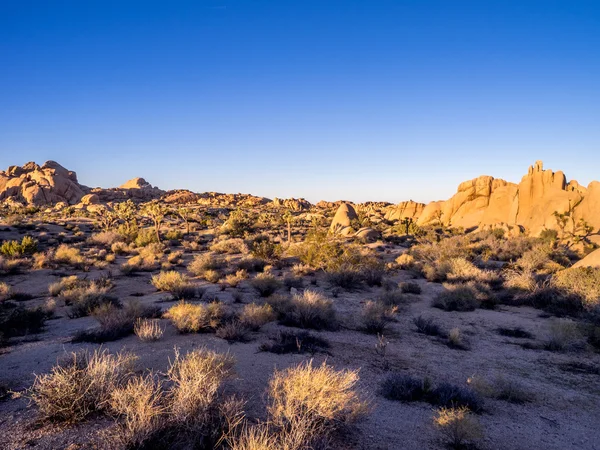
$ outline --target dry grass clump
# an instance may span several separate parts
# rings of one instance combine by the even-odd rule
[[[180,333],[193,333],[215,329],[222,323],[226,315],[224,305],[218,302],[213,302],[207,305],[203,304],[192,304],[183,301],[173,306],[165,313],[165,317],[169,319]]]
[[[435,297],[431,306],[448,311],[472,311],[481,306],[483,300],[486,300],[486,294],[480,290],[482,287],[473,283],[452,284],[444,283],[444,290]]]
[[[138,255],[129,258],[121,267],[123,273],[128,274],[137,271],[153,271],[158,269],[161,264],[161,260],[164,255],[164,246],[156,241],[138,250]]]
[[[164,328],[160,326],[160,322],[156,319],[148,319],[138,318],[134,325],[134,332],[137,337],[141,340],[145,342],[157,341],[157,340],[161,339],[164,333]]]
[[[128,447],[138,448],[155,436],[164,425],[164,415],[166,411],[164,400],[163,383],[158,377],[151,373],[144,376],[138,376],[129,380],[125,385],[117,388],[110,395],[110,406],[113,412],[122,418],[121,428],[122,432],[120,438]]]
[[[313,366],[312,360],[297,366],[275,372],[269,384],[269,402],[268,409],[270,420],[279,431],[277,438],[280,443],[288,443],[288,448],[297,449],[310,448],[314,444],[328,435],[342,424],[351,422],[362,416],[368,409],[355,388],[359,379],[357,371],[344,370],[337,371],[325,363],[317,367]]]
[[[499,400],[506,401],[510,403],[521,404],[527,403],[533,401],[534,397],[523,385],[514,380],[499,376],[491,382],[487,381],[485,378],[477,376],[473,376],[468,379],[468,384],[479,394]]]
[[[144,305],[137,300],[130,300],[125,303],[124,307],[120,308],[112,304],[104,304],[92,310],[91,314],[99,322],[99,327],[93,329],[80,331],[73,337],[73,342],[87,342],[102,343],[116,340],[129,335],[135,332],[135,325],[138,320],[159,316],[161,308]]]
[[[419,284],[418,284],[414,282],[401,282],[397,285],[402,293],[419,295],[422,293],[422,289]]]
[[[255,303],[252,303],[245,305],[239,316],[239,321],[250,329],[250,330],[257,331],[264,325],[276,319],[276,315],[271,305],[267,304],[259,305]]]
[[[368,333],[374,334],[383,333],[390,321],[393,321],[397,312],[397,307],[393,306],[389,306],[380,302],[367,301],[363,307],[361,314],[362,329]]]
[[[446,334],[438,323],[437,324],[433,318],[427,318],[420,316],[413,319],[413,323],[414,323],[416,327],[418,332],[426,335],[433,336],[445,336]]]
[[[111,407],[121,418],[121,434],[120,439],[126,448],[215,448],[241,423],[243,402],[233,398],[223,398],[222,393],[223,382],[233,374],[233,360],[230,356],[213,352],[202,347],[183,356],[175,349],[175,358],[170,364],[164,381],[152,373],[132,379],[114,391],[110,400]]]
[[[508,270],[504,272],[505,281],[504,282],[504,286],[509,289],[513,289],[525,293],[531,293],[535,291],[538,286],[536,278],[533,272],[528,271]]]
[[[461,330],[457,326],[448,332],[447,339],[448,347],[461,350],[470,350],[470,344],[465,338]]]
[[[549,338],[545,344],[545,349],[553,351],[564,351],[581,349],[585,347],[585,340],[579,326],[575,321],[568,319],[554,319],[550,325],[550,334]]]
[[[249,332],[249,328],[244,324],[238,320],[233,320],[224,324],[218,328],[215,333],[216,336],[229,342],[229,343],[238,342],[246,342],[250,340]]]
[[[154,287],[161,291],[166,291],[171,293],[175,299],[193,298],[196,294],[196,290],[195,288],[187,276],[176,271],[166,271],[152,276],[151,283]]]
[[[252,286],[258,293],[262,297],[269,297],[278,290],[281,286],[281,282],[276,277],[271,274],[267,272],[263,272],[256,275],[250,282]]]
[[[205,272],[210,271],[216,271],[221,269],[225,266],[225,262],[223,258],[219,255],[215,255],[208,253],[200,255],[196,255],[193,260],[189,263],[187,268],[189,272],[196,276],[200,277],[204,276]]]
[[[441,433],[447,440],[449,445],[453,448],[457,449],[464,448],[466,444],[473,444],[482,437],[482,429],[479,423],[467,407],[456,407],[442,408],[437,411],[434,419],[434,423]]]
[[[216,253],[227,254],[245,254],[249,253],[248,247],[243,239],[239,238],[234,238],[230,239],[226,239],[216,242],[210,246],[210,250]]]
[[[71,277],[69,277],[60,281],[58,285],[52,284],[48,289],[53,293],[59,292],[60,299],[63,299],[66,305],[70,306],[69,317],[74,318],[83,317],[89,315],[96,309],[104,305],[112,305],[118,308],[121,304],[117,298],[108,294],[112,287],[112,283],[109,279],[87,280],[81,280]]]
[[[235,274],[230,274],[225,277],[224,283],[229,286],[232,287],[236,287],[240,284],[239,283],[248,278],[248,273],[246,270],[240,269],[242,270],[238,270]]]
[[[582,306],[585,310],[592,311],[600,309],[600,268],[582,267],[577,268],[573,268],[561,271],[555,274],[552,281],[555,286],[580,299]]]
[[[291,297],[276,297],[269,302],[277,314],[279,321],[283,324],[289,326],[295,326],[301,328],[307,328],[319,330],[324,329],[336,329],[338,325],[333,306],[333,302],[321,293],[313,290],[306,289],[303,293],[294,293]]]
[[[131,374],[136,357],[128,353],[111,354],[104,350],[97,350],[92,353],[86,351],[79,353],[72,353],[66,361],[53,367],[50,373],[36,376],[34,383],[28,392],[28,396],[38,406],[42,418],[74,423],[83,420],[93,412],[106,410],[112,392],[126,381]]]
[[[116,232],[108,231],[104,231],[97,233],[93,234],[89,237],[88,242],[94,245],[101,246],[107,248],[111,248],[115,244],[119,242],[120,244],[123,240],[123,237]]]
[[[237,266],[239,270],[245,270],[250,273],[259,272],[263,272],[268,262],[262,259],[250,256],[247,256],[238,261]]]
[[[66,244],[61,244],[55,251],[53,257],[53,261],[56,263],[70,265],[76,268],[84,268],[88,263],[78,248],[72,247]]]

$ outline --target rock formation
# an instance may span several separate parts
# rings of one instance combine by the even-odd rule
[[[342,203],[337,210],[330,227],[330,232],[336,234],[348,235],[354,232],[351,226],[353,220],[358,220],[358,216],[355,209],[351,204],[347,203]]]
[[[285,199],[274,198],[271,204],[275,207],[283,207],[290,210],[295,211],[300,211],[307,210],[311,208],[312,204],[306,200],[302,198],[296,199],[295,198]]]
[[[61,202],[72,204],[78,203],[85,193],[82,186],[78,182],[75,172],[69,171],[54,161],[48,161],[41,166],[33,162],[28,163],[21,167],[11,166],[4,172],[0,172],[0,201],[8,201],[12,203],[20,203],[24,205],[35,206],[51,205]]]
[[[401,220],[407,218],[411,218],[416,220],[420,216],[421,216],[426,206],[424,203],[418,203],[411,200],[402,202],[397,205],[393,206],[387,208],[385,215],[385,219],[392,221],[397,220]]]

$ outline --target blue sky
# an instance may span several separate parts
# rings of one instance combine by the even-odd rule
[[[0,0],[0,167],[52,159],[77,172],[81,183],[110,188],[138,175],[163,189],[186,188],[196,191],[244,192],[271,197],[305,197],[314,202],[322,199],[431,201],[451,197],[459,182],[485,173],[517,182],[535,160],[543,158],[546,167],[562,171],[585,185],[600,176],[600,2],[583,0],[367,1],[290,0],[104,1],[54,1]]]

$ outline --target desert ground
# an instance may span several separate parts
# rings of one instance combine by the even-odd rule
[[[324,202],[314,206],[295,199],[265,202],[251,196],[211,194],[202,196],[185,191],[165,193],[135,183],[107,193],[88,193],[85,201],[69,205],[69,200],[42,205],[5,203],[0,220],[0,449],[77,449],[132,448],[319,449],[600,449],[600,262],[594,227],[580,223],[565,228],[569,215],[549,214],[540,233],[513,226],[466,227],[445,223],[441,214],[425,225],[406,213],[407,205]],[[143,188],[155,198],[130,193]]]

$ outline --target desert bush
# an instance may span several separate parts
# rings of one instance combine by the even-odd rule
[[[111,247],[118,243],[122,243],[123,237],[117,233],[109,231],[103,231],[105,232],[94,233],[87,241],[92,244],[108,248],[113,248]]]
[[[342,424],[354,421],[366,412],[366,404],[360,397],[356,389],[356,385],[359,379],[356,371],[345,370],[337,371],[324,363],[320,366],[315,368],[311,361],[281,371],[276,371],[269,383],[269,393],[270,401],[268,409],[272,422],[282,430],[290,429],[303,434],[306,444],[309,448],[312,440],[328,434]]]
[[[226,314],[224,307],[221,303],[214,302],[207,305],[203,304],[191,304],[183,301],[173,306],[165,313],[165,317],[169,319],[180,333],[185,333],[207,331],[215,329],[221,324]]]
[[[365,332],[373,334],[383,333],[389,322],[393,321],[394,317],[397,312],[397,307],[391,307],[379,302],[367,301],[363,307],[361,314],[361,318],[362,328]]]
[[[165,233],[164,238],[169,241],[180,241],[183,237],[183,232],[179,230],[169,230]]]
[[[464,337],[463,334],[459,328],[455,327],[450,330],[447,335],[447,342],[449,347],[452,348],[462,350],[469,350],[470,346],[468,342]]]
[[[529,273],[537,271],[545,267],[551,260],[550,258],[551,248],[543,244],[535,246],[523,253],[523,255],[514,263],[525,272],[529,272]]]
[[[307,289],[302,294],[298,293],[294,294],[290,297],[277,297],[269,302],[277,314],[280,322],[285,325],[303,328],[318,329],[328,329],[332,330],[337,328],[338,324],[336,319],[332,301],[319,292]]]
[[[247,271],[243,270],[239,270],[234,274],[230,274],[226,276],[224,282],[228,285],[232,287],[237,287],[239,283],[248,278],[248,274]]]
[[[538,286],[535,275],[529,271],[507,270],[504,273],[505,282],[504,280],[504,286],[509,289],[514,289],[520,291],[524,293],[530,293],[535,291]]]
[[[170,406],[169,411],[173,420],[181,424],[188,424],[197,427],[205,433],[211,432],[212,430],[201,429],[208,424],[207,419],[211,408],[215,406],[222,383],[233,374],[234,362],[233,358],[227,354],[216,353],[205,348],[199,348],[188,353],[182,357],[177,349],[175,357],[167,372],[167,376],[172,385],[170,396]]]
[[[444,407],[465,406],[476,412],[482,410],[483,406],[483,400],[474,390],[444,382],[434,385],[427,377],[420,379],[409,375],[397,373],[391,373],[385,378],[380,386],[379,394],[390,400],[407,401],[422,401],[435,405]]]
[[[422,292],[422,290],[418,283],[412,282],[400,282],[398,286],[401,292],[404,293],[420,295]]]
[[[258,348],[262,351],[279,354],[294,353],[309,353],[313,354],[326,349],[330,346],[325,339],[305,331],[281,331],[276,336],[271,338],[269,342],[263,344]]]
[[[433,336],[445,336],[445,333],[439,324],[435,322],[434,318],[427,318],[420,316],[413,319],[413,323],[414,323],[416,327],[418,332],[426,335]]]
[[[6,257],[11,258],[16,258],[21,257],[27,255],[31,255],[37,251],[37,247],[38,243],[30,236],[24,236],[20,242],[15,240],[13,241],[3,241],[0,247],[0,253]]]
[[[84,267],[88,263],[81,253],[80,250],[74,247],[71,247],[66,244],[60,244],[54,253],[53,259],[55,263],[68,265],[72,266],[76,268],[80,268]]]
[[[53,367],[50,373],[36,376],[34,383],[28,392],[28,396],[37,406],[42,417],[65,422],[78,422],[84,419],[94,412],[106,410],[112,392],[126,381],[128,377],[132,374],[133,364],[136,358],[128,353],[111,354],[104,350],[97,350],[93,352],[72,353],[66,361]]]
[[[188,265],[188,271],[194,275],[199,277],[204,275],[206,271],[212,270],[213,271],[219,270],[223,268],[225,264],[225,262],[221,256],[207,253],[200,255],[196,255],[192,261]]]
[[[151,283],[154,287],[161,291],[166,291],[171,293],[175,299],[182,299],[193,298],[196,294],[196,290],[195,288],[186,275],[180,273],[175,271],[169,271],[165,272],[161,272],[160,274],[152,276]]]
[[[411,255],[407,253],[404,253],[397,257],[395,261],[401,269],[406,270],[412,269],[414,267],[415,263],[415,258]]]
[[[159,321],[155,319],[148,319],[138,318],[134,325],[134,332],[137,337],[141,340],[146,342],[155,341],[161,339],[164,333],[164,328],[161,327]]]
[[[136,247],[146,247],[146,246],[154,243],[158,243],[158,238],[154,229],[152,228],[143,228],[138,230],[137,235],[134,240]]]
[[[275,243],[271,242],[268,236],[259,236],[253,239],[248,245],[251,255],[256,258],[268,261],[272,261],[279,258],[282,253],[282,249],[280,245]]]
[[[263,259],[252,257],[243,257],[237,264],[238,269],[242,270],[246,270],[246,271],[251,273],[256,272],[262,272],[267,265],[267,261]]]
[[[73,275],[74,276],[63,277],[60,281],[50,284],[48,290],[50,295],[54,297],[58,296],[63,290],[73,289],[81,283],[77,276]]]
[[[462,448],[468,443],[473,443],[482,437],[482,432],[481,427],[475,418],[470,412],[468,408],[464,407],[456,407],[442,408],[438,410],[434,419],[434,424],[440,431],[447,440],[449,445],[453,448],[457,449]]]
[[[37,307],[33,308],[16,305],[10,302],[0,302],[0,342],[16,336],[23,336],[40,332],[43,328],[47,319],[52,315],[52,312],[42,307]]]
[[[250,282],[252,286],[258,293],[262,297],[268,297],[277,291],[281,286],[281,282],[271,274],[267,272],[263,272],[256,275]]]
[[[593,311],[600,308],[600,268],[582,267],[564,270],[556,273],[552,279],[553,285],[580,299],[583,308],[589,311]]]
[[[129,335],[135,332],[135,323],[140,320],[158,316],[161,312],[159,307],[146,306],[136,300],[129,300],[122,308],[114,306],[113,304],[104,304],[92,310],[92,314],[99,324],[99,327],[81,331],[75,334],[72,342],[85,342],[102,343],[116,340]]]
[[[60,284],[65,284],[62,288],[52,286],[50,287],[55,293],[58,289],[61,300],[62,298],[66,305],[70,306],[69,317],[76,318],[89,315],[95,309],[105,304],[109,304],[117,307],[121,305],[120,301],[115,297],[108,294],[111,288],[110,281],[102,279],[90,281],[86,280],[76,280],[69,278],[61,280]]]
[[[270,430],[268,426],[257,425],[251,427],[245,426],[237,437],[228,439],[231,450],[278,450],[282,448],[279,441],[279,436]],[[288,450],[294,450],[292,446],[285,449]]]
[[[243,323],[237,320],[233,320],[226,323],[222,325],[216,329],[216,336],[229,342],[246,342],[250,340],[249,332],[249,328]]]
[[[459,285],[444,284],[444,291],[438,294],[433,301],[432,306],[448,311],[473,311],[480,305],[480,301],[478,298],[478,292],[476,288],[468,284],[457,284]]]
[[[423,401],[431,393],[432,387],[430,380],[428,378],[420,379],[406,374],[392,373],[385,378],[380,387],[379,394],[390,400],[409,402],[416,401]]]
[[[123,419],[120,425],[121,432],[120,439],[126,448],[143,448],[144,444],[153,439],[158,432],[164,427],[166,409],[162,382],[158,377],[151,373],[144,376],[138,376],[131,379],[125,384],[116,388],[110,395],[110,409]]]
[[[334,286],[348,290],[354,290],[360,287],[363,280],[362,274],[358,268],[349,266],[347,267],[342,267],[330,270],[326,272],[326,278],[327,282]]]
[[[227,239],[216,242],[210,246],[210,250],[216,253],[237,254],[247,254],[249,250],[246,244],[243,239],[237,238]]]
[[[254,302],[249,304],[245,305],[239,317],[240,322],[251,330],[256,331],[260,329],[264,325],[276,319],[276,314],[270,304],[258,305]]]
[[[242,238],[251,233],[253,229],[254,219],[247,214],[247,212],[238,209],[231,212],[228,218],[222,226],[221,228],[221,232],[235,238]]]
[[[585,341],[583,336],[577,323],[569,319],[556,319],[550,322],[550,334],[549,338],[545,344],[545,349],[553,351],[563,351],[579,349],[585,346]]]
[[[221,277],[221,273],[215,270],[208,270],[204,272],[203,278],[210,283],[218,283]]]

